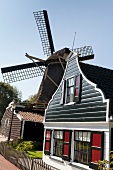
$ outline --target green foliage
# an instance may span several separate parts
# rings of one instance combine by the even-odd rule
[[[32,103],[34,103],[36,99],[37,94],[33,94],[35,95],[31,95],[28,99],[21,102],[21,104],[22,104],[28,108],[32,108]]]
[[[112,162],[113,158],[113,151],[110,151],[110,159],[111,161],[110,162],[106,160],[101,160],[103,161],[99,160],[96,162],[98,166],[98,169],[101,170],[108,170],[107,165],[110,164],[108,165],[113,165],[113,160]],[[109,168],[109,170],[113,170],[113,168]]]
[[[99,170],[107,170],[107,164],[109,164],[109,161],[105,160],[99,161],[101,160],[97,161],[98,167]]]
[[[35,95],[31,95],[28,99],[29,102],[32,103],[36,100],[37,94],[33,94]]]
[[[14,143],[14,140],[12,145],[15,149],[16,147],[16,150],[21,151],[27,151],[36,150],[40,150],[38,151],[42,150],[42,144],[38,143],[40,142],[26,141],[21,141],[21,139],[19,140],[20,139],[16,140]]]
[[[0,82],[0,113],[3,115],[5,111],[6,108],[11,101],[15,100],[16,102],[20,102],[21,100],[21,92],[18,91],[16,87],[14,87],[9,84],[2,82]]]
[[[27,151],[27,155],[31,158],[37,159],[35,158],[42,159],[43,151]]]
[[[19,143],[16,148],[16,150],[21,151],[29,151],[33,150],[33,148],[34,146],[32,141],[24,141],[20,143]]]

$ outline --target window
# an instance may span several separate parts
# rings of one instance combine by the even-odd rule
[[[46,130],[45,141],[45,154],[50,154],[51,140],[51,130]]]
[[[80,102],[81,92],[81,75],[77,75],[77,76],[69,78],[69,79],[63,81],[61,85],[61,97],[60,104],[68,103],[72,102],[76,102],[76,103]]]
[[[75,137],[75,141],[74,144],[75,142],[75,147],[74,151],[75,161],[78,162],[86,164],[89,164],[90,160],[90,140],[91,132],[85,131],[75,131],[75,135],[74,139]]]
[[[71,144],[70,146],[71,138],[71,131],[66,130],[68,131],[63,130],[65,131],[61,130],[55,130],[54,133],[54,139],[53,152],[55,156],[61,157],[68,160],[70,159],[70,148]]]
[[[90,166],[88,167],[94,168],[94,163],[96,167],[96,161],[104,159],[103,158],[103,137],[104,133],[102,132],[98,132],[82,131],[75,131],[74,138],[74,153],[75,159],[73,159],[77,162],[82,163],[88,165]]]
[[[66,103],[73,102],[74,96],[74,78],[69,78],[71,79],[67,79],[67,87],[66,85],[67,89],[67,94],[66,99]]]

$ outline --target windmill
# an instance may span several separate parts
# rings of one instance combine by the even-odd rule
[[[2,71],[3,78],[6,83],[10,83],[27,79],[40,76],[44,76],[43,77],[37,96],[36,100],[34,103],[37,108],[41,108],[45,109],[51,97],[57,88],[62,78],[64,71],[66,63],[66,58],[70,52],[71,51],[67,48],[62,49],[56,52],[55,51],[52,36],[49,22],[48,15],[46,10],[42,10],[44,11],[33,12],[36,22],[39,32],[42,44],[44,54],[46,54],[48,58],[46,59],[48,60],[43,60],[39,58],[30,55],[26,53],[25,56],[31,60],[32,60],[32,63],[22,64],[23,65],[18,65],[2,68],[1,69],[1,73]],[[91,46],[87,46],[82,48],[78,48],[74,50],[79,56],[79,60],[84,60],[94,58],[93,52]]]

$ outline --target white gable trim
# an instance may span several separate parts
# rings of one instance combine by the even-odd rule
[[[80,72],[83,78],[90,84],[95,87],[95,90],[99,91],[101,93],[103,101],[103,103],[107,103],[106,114],[106,121],[109,121],[109,111],[110,99],[105,99],[105,97],[104,93],[101,89],[96,86],[98,85],[94,83],[87,79],[85,75],[83,73],[81,69],[79,64],[78,57],[76,57],[77,65]]]

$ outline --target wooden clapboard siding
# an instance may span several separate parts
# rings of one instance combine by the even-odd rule
[[[106,119],[106,108],[107,106],[106,101],[104,104],[103,101],[102,96],[100,92],[94,89],[96,88],[88,82],[82,77],[82,87],[81,98],[81,102],[78,104],[75,103],[71,105],[61,105],[60,103],[61,85],[53,97],[53,98],[50,102],[46,111],[46,122],[74,122],[72,121],[78,122],[82,122],[89,121],[87,122],[98,121],[105,121]],[[68,63],[67,69],[64,76],[64,79],[80,74],[80,72],[77,65],[76,58],[74,57],[70,59],[70,60]]]
[[[9,136],[10,126],[11,126],[11,122],[13,111],[11,109],[11,107],[7,109],[6,110],[2,119],[2,134],[6,136],[7,138]],[[15,114],[14,113],[13,118],[11,130],[11,134],[10,138],[14,139],[15,138],[20,137],[21,123],[21,121],[17,118]],[[8,117],[9,121],[9,123],[6,127],[5,125],[5,121]]]
[[[11,107],[7,109],[6,110],[3,116],[2,121],[2,134],[7,137],[8,137],[9,132],[10,128],[11,120],[12,114]],[[6,125],[5,122],[7,118],[9,120],[9,124]]]
[[[11,137],[12,139],[20,137],[21,126],[21,122],[17,117],[14,113],[13,118],[11,132]]]

